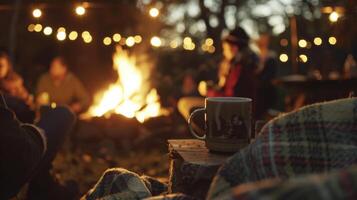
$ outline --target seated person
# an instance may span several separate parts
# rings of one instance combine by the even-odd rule
[[[256,95],[256,81],[254,75],[254,71],[256,68],[257,59],[255,55],[248,46],[249,42],[249,37],[243,28],[238,28],[235,30],[231,31],[229,35],[224,38],[222,42],[223,58],[219,66],[218,75],[219,80],[217,85],[207,86],[205,90],[200,84],[199,89],[202,96],[213,97],[233,97],[237,96],[242,97],[248,97],[254,100]],[[181,114],[187,119],[188,119],[191,109],[199,107],[204,107],[204,98],[198,97],[188,97],[184,98],[181,98],[178,103],[178,108]]]
[[[36,94],[37,98],[37,103],[40,105],[55,103],[59,105],[68,105],[74,113],[80,113],[84,111],[88,108],[90,102],[90,98],[86,90],[83,85],[80,81],[74,74],[69,71],[68,66],[66,62],[63,57],[55,57],[50,65],[49,72],[43,75],[38,82]]]
[[[5,98],[9,100],[8,105],[17,115],[20,120],[24,122],[32,122],[34,118],[34,113],[31,108],[33,107],[33,99],[26,89],[23,84],[23,80],[20,75],[17,74],[13,69],[8,55],[4,52],[0,52],[0,92],[4,93]]]
[[[76,118],[66,107],[58,107],[54,109],[47,107],[46,112],[41,113],[42,116],[37,125],[29,124],[22,124],[16,117],[16,115],[8,108],[3,96],[0,92],[0,127],[1,131],[0,138],[0,180],[1,184],[0,191],[0,199],[8,199],[16,196],[25,184],[29,182],[28,195],[28,199],[71,199],[74,194],[67,193],[65,189],[55,182],[50,175],[51,164],[64,139],[65,135],[72,127]]]

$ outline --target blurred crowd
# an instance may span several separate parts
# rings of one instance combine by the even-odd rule
[[[0,52],[0,91],[4,94],[6,99],[11,99],[8,102],[10,108],[15,111],[21,121],[32,122],[35,115],[34,111],[39,109],[42,105],[66,105],[75,113],[80,113],[86,110],[90,104],[90,96],[81,82],[70,70],[65,58],[60,56],[55,56],[51,62],[48,72],[42,75],[38,81],[35,94],[30,94],[26,88],[25,88],[23,79],[19,74],[14,71],[9,57],[6,52]]]

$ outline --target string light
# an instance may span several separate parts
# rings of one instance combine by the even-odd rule
[[[322,39],[319,37],[314,38],[314,41],[313,41],[316,46],[320,46],[322,43]]]
[[[152,46],[156,47],[160,47],[162,43],[160,38],[156,36],[155,36],[151,38],[150,42]]]
[[[280,61],[285,63],[286,62],[288,61],[288,55],[284,53],[282,54],[280,54],[279,59]]]
[[[83,39],[87,37],[91,36],[89,32],[87,31],[83,31],[81,35]]]
[[[185,50],[190,50],[190,51],[194,50],[196,45],[193,43],[189,43],[191,44],[184,44],[184,46],[183,46]]]
[[[40,18],[42,15],[42,11],[39,9],[37,8],[33,10],[32,14],[34,18]]]
[[[339,18],[339,14],[335,11],[333,11],[329,16],[329,18],[330,22],[335,23],[333,22],[337,22]]]
[[[112,42],[111,38],[109,37],[105,37],[103,40],[103,44],[107,46],[111,44]]]
[[[185,37],[183,41],[183,48],[186,50],[194,50],[195,48],[195,44],[193,43],[191,38],[189,37]]]
[[[185,37],[183,41],[185,43],[183,44],[188,44],[192,42],[192,39],[189,37]]]
[[[215,47],[212,45],[208,47],[208,52],[210,53],[214,53],[215,51]]]
[[[176,49],[178,46],[178,42],[175,40],[174,40],[170,42],[170,46],[171,48]]]
[[[151,8],[149,11],[150,16],[155,18],[159,16],[160,13],[158,9],[156,8]]]
[[[63,27],[59,27],[57,30],[57,32],[66,32],[66,29]]]
[[[331,36],[331,38],[330,36],[328,40],[331,45],[335,45],[337,43],[337,39],[335,37]]]
[[[300,54],[302,55],[299,55],[300,60],[304,63],[306,63],[308,61],[308,57],[304,54]]]
[[[131,47],[135,45],[135,41],[134,37],[130,36],[126,39],[126,42],[125,42],[128,47]]]
[[[86,9],[82,6],[77,6],[75,10],[76,14],[80,16],[84,15],[86,11]]]
[[[140,43],[142,41],[142,37],[139,35],[135,35],[137,36],[134,36],[135,43]]]
[[[45,35],[51,35],[53,31],[51,27],[48,26],[44,28],[43,31]]]
[[[57,107],[57,104],[54,102],[51,103],[51,108],[54,109]]]
[[[74,31],[70,32],[70,34],[68,36],[71,41],[72,39],[72,41],[77,39],[78,35],[79,34],[75,31]]]
[[[37,32],[41,32],[42,30],[42,25],[40,24],[36,24],[34,27],[34,31]]]
[[[56,36],[59,41],[64,41],[66,38],[66,32],[62,31],[57,32],[57,35]]]
[[[115,42],[119,42],[121,39],[121,35],[119,33],[115,33],[113,36],[113,41]]]
[[[89,35],[84,38],[83,39],[85,43],[91,43],[92,41],[92,37],[93,36]]]
[[[208,38],[205,40],[205,44],[208,46],[212,46],[214,42],[212,38]]]
[[[204,51],[208,51],[209,47],[205,44],[204,43],[201,47],[202,50]]]
[[[299,47],[304,48],[307,46],[307,41],[303,39],[301,39],[301,41],[300,39],[298,43]]]
[[[280,45],[283,46],[288,46],[288,40],[284,38],[280,40]]]
[[[35,24],[29,24],[27,28],[27,29],[29,32],[33,32],[35,27]]]

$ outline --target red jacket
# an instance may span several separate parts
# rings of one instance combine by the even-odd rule
[[[254,68],[246,67],[244,67],[239,63],[237,64],[231,68],[226,80],[224,87],[222,89],[218,91],[214,90],[209,90],[207,94],[208,97],[232,97],[236,96],[243,97],[248,97],[254,99],[255,99],[256,93],[256,80],[254,76]]]

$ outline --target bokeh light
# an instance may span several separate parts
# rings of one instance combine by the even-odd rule
[[[35,27],[35,24],[29,24],[27,28],[27,29],[29,32],[33,32]]]
[[[205,44],[208,46],[212,46],[214,42],[212,38],[208,38],[205,40]]]
[[[171,48],[176,49],[178,46],[178,42],[175,40],[174,40],[170,42],[170,46]]]
[[[208,47],[208,52],[210,53],[214,53],[215,51],[215,47],[212,45]]]
[[[51,27],[48,26],[44,28],[43,31],[45,35],[51,35],[53,31]]]
[[[86,9],[82,6],[77,6],[75,10],[76,14],[80,16],[84,15],[86,11]]]
[[[303,54],[299,55],[300,62],[301,60],[304,64],[305,63],[308,61],[308,57],[304,54]]]
[[[152,46],[156,47],[160,47],[162,43],[161,39],[159,37],[155,36],[151,38],[150,42]]]
[[[59,27],[57,30],[57,32],[66,32],[66,29],[63,27]]]
[[[112,39],[109,37],[105,37],[103,40],[103,44],[107,46],[111,44],[112,43]]]
[[[149,11],[150,16],[156,18],[154,17],[158,17],[160,13],[158,9],[156,8],[151,8]]]
[[[205,44],[202,44],[201,49],[204,51],[208,51],[209,48],[210,47]]]
[[[196,46],[193,42],[191,38],[189,37],[185,37],[183,41],[183,48],[186,50],[194,50]]]
[[[72,39],[72,41],[77,39],[78,35],[79,34],[75,31],[71,31],[69,35],[68,36],[71,41]]]
[[[334,10],[331,14],[330,12],[329,18],[330,22],[333,22],[331,23],[337,22],[339,18],[339,14],[335,11]]]
[[[331,36],[331,38],[330,36],[328,40],[331,45],[335,45],[337,43],[337,39],[335,37]]]
[[[288,60],[288,55],[284,53],[282,54],[280,54],[279,59],[281,62],[287,62]]]
[[[115,33],[112,38],[114,42],[119,42],[121,39],[121,35],[119,33]]]
[[[142,41],[142,37],[139,35],[135,35],[134,37],[135,43],[141,43]]]
[[[86,36],[88,37],[83,38],[84,42],[87,43],[91,43],[92,41],[92,36],[90,35]]]
[[[300,39],[298,42],[299,47],[304,48],[307,46],[307,41],[303,39]]]
[[[280,45],[283,46],[288,46],[288,40],[284,38],[280,40]]]
[[[37,9],[34,9],[32,13],[33,17],[38,18],[40,18],[42,15],[42,11],[40,9],[36,8]]]
[[[92,35],[87,31],[83,31],[81,35],[83,39],[90,36]]]
[[[322,43],[322,39],[319,37],[315,37],[314,39],[314,43],[316,46],[320,46]]]
[[[129,47],[131,47],[135,45],[135,40],[133,36],[129,36],[126,40],[126,45]]]
[[[36,24],[34,28],[34,31],[37,32],[41,32],[43,27],[42,26],[41,24]]]
[[[62,31],[57,32],[57,35],[56,36],[59,41],[64,41],[66,38],[66,32]]]

